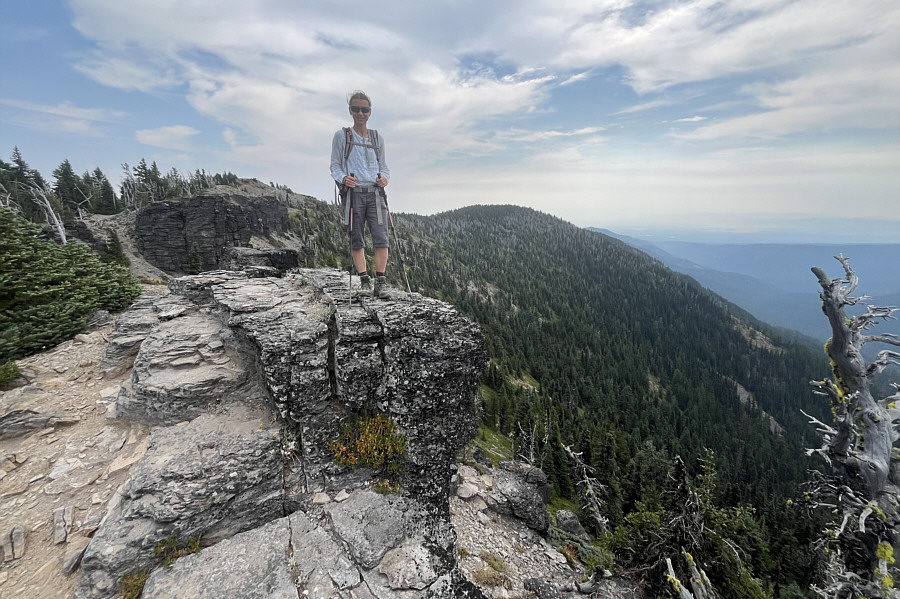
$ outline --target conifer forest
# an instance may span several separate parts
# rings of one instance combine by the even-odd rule
[[[826,562],[816,542],[832,512],[804,500],[804,486],[813,470],[827,470],[824,460],[805,451],[821,444],[810,418],[831,422],[830,403],[812,392],[809,384],[832,374],[825,352],[780,336],[775,329],[627,244],[530,209],[506,205],[468,207],[435,215],[395,214],[388,282],[404,291],[403,266],[413,290],[449,302],[482,326],[491,358],[481,380],[480,446],[533,462],[547,473],[554,493],[549,509],[573,509],[595,537],[592,544],[568,540],[583,563],[640,577],[653,597],[675,596],[667,579],[666,558],[671,558],[682,581],[689,576],[683,552],[701,566],[722,598],[813,597]],[[67,218],[139,208],[139,203],[183,196],[202,186],[237,183],[235,175],[162,173],[142,160],[116,194],[99,168],[78,177],[67,160],[53,173],[56,185],[48,185],[15,151],[11,163],[0,161],[0,196],[19,210],[0,209],[0,279],[0,317],[11,323],[26,307],[13,298],[14,270],[24,267],[8,257],[43,242],[25,221],[50,224],[36,190],[44,190],[57,214]],[[306,264],[347,269],[347,248],[337,206],[319,202],[291,212],[291,222],[300,238],[316,237],[317,252]],[[63,275],[121,287],[109,308],[125,305],[136,293],[106,261],[86,275],[83,258],[50,254],[43,258],[58,275],[28,280],[33,292],[52,283],[73,259],[83,265]],[[14,336],[3,331],[0,364],[57,340],[59,335],[25,348],[12,348]],[[64,300],[93,306],[101,296],[89,286]],[[588,486],[596,493],[593,509],[586,499]]]

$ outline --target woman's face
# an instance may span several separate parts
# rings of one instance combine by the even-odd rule
[[[353,99],[350,103],[350,111],[355,125],[365,125],[371,113],[371,108],[369,102],[364,99]]]

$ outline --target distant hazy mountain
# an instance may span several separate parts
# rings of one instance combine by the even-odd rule
[[[689,242],[668,240],[651,242],[601,229],[591,229],[617,238],[653,256],[675,271],[689,275],[706,287],[747,310],[762,320],[776,326],[792,329],[821,341],[830,336],[830,329],[819,308],[819,285],[810,270],[813,266],[821,267],[834,278],[843,277],[841,264],[833,257],[839,253],[850,259],[850,263],[860,280],[859,294],[869,295],[875,305],[897,305],[900,300],[900,244],[722,244]],[[894,321],[879,326],[879,332],[900,333],[900,326]]]

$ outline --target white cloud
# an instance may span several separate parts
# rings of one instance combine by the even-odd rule
[[[83,108],[75,106],[68,102],[63,102],[56,105],[46,105],[10,99],[0,98],[0,104],[13,109],[18,114],[11,119],[21,126],[37,131],[90,136],[99,136],[103,135],[102,125],[117,120],[123,116],[122,112],[113,110],[92,108]]]
[[[775,177],[780,159],[797,168],[797,159],[771,142],[771,164],[748,161],[747,154],[707,156],[702,148],[742,146],[748,138],[768,140],[857,127],[868,131],[897,126],[900,76],[895,65],[900,48],[891,33],[900,29],[900,4],[873,0],[673,0],[524,0],[364,3],[303,3],[292,0],[129,0],[71,0],[74,25],[94,46],[78,56],[78,69],[103,85],[167,98],[182,93],[190,107],[221,126],[222,141],[208,155],[233,170],[254,165],[253,175],[283,182],[303,182],[314,193],[328,194],[327,152],[334,130],[349,122],[344,99],[350,89],[364,88],[374,99],[371,125],[383,132],[397,187],[424,204],[445,193],[448,203],[476,200],[492,190],[491,198],[551,198],[544,208],[560,214],[562,197],[586,201],[573,214],[587,214],[594,189],[606,189],[603,199],[637,218],[695,210],[737,209],[771,201],[782,207],[794,196],[807,196],[801,182],[831,198],[843,187],[829,170],[812,169],[831,189],[790,171]],[[181,151],[198,133],[185,124],[182,131],[144,130],[142,142]],[[882,198],[890,183],[883,172],[866,171],[872,181],[873,197]],[[682,122],[676,139],[662,137],[660,122]],[[623,152],[629,129],[641,128],[644,138]],[[692,149],[693,153],[666,159],[671,144]],[[655,153],[641,161],[633,158],[634,152]],[[838,169],[851,182],[859,179],[847,169]],[[498,177],[499,160],[512,164]],[[190,124],[181,114],[170,119]],[[94,129],[98,121],[80,120]]]
[[[177,150],[184,150],[188,149],[189,139],[201,132],[192,127],[181,125],[174,125],[153,129],[139,130],[135,132],[136,137],[142,144]]]

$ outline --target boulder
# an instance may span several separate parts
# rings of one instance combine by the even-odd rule
[[[580,538],[589,539],[590,537],[580,522],[576,514],[568,510],[558,510],[556,513],[556,526],[565,532]]]
[[[551,490],[545,473],[538,468],[520,462],[504,461],[493,472],[493,490],[488,498],[488,506],[495,512],[512,516],[521,519],[531,528],[542,534],[549,529],[549,516],[546,509],[546,505],[550,498]]]

